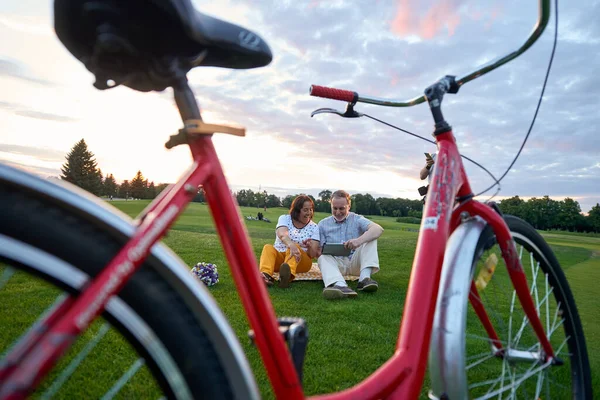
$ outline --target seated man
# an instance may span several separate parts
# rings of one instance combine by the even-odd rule
[[[377,282],[372,279],[370,275],[379,271],[379,263],[376,239],[382,234],[384,228],[362,216],[350,211],[351,204],[350,195],[341,189],[333,193],[331,199],[332,215],[318,222],[321,244],[330,243],[344,243],[345,247],[352,250],[349,256],[342,256],[324,255],[319,252],[318,265],[321,271],[325,287],[322,295],[327,299],[338,299],[356,297],[357,293],[349,287],[342,275],[359,275],[358,291],[375,292],[378,288]]]

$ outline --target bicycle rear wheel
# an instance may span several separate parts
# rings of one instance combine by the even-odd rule
[[[234,387],[241,383],[232,381],[222,357],[224,343],[215,343],[177,290],[156,271],[163,267],[156,258],[150,257],[119,294],[111,299],[101,319],[80,337],[72,349],[42,384],[35,395],[44,398],[111,398],[118,393],[126,398],[196,398],[227,399],[236,397]],[[62,205],[37,193],[0,181],[0,305],[0,352],[3,361],[8,351],[29,328],[66,293],[77,293],[84,283],[100,271],[124,244],[128,237],[111,231],[80,210]],[[246,393],[241,397],[238,391],[237,398],[255,397],[256,393]]]
[[[451,363],[441,367],[452,371],[453,381],[437,377],[433,385],[436,398],[446,395],[451,399],[467,394],[470,398],[521,399],[591,399],[591,378],[584,334],[574,299],[565,276],[553,252],[536,230],[524,221],[512,216],[504,216],[505,220],[516,243],[517,249],[538,314],[557,357],[562,361],[562,365],[545,362],[539,342],[527,319],[514,290],[494,234],[489,226],[484,229],[476,246],[471,276],[479,294],[479,300],[484,307],[499,337],[503,351],[497,351],[478,317],[468,303],[469,283],[465,283],[466,294],[442,293],[445,307],[438,307],[439,321],[454,319],[465,320],[463,333],[447,332],[437,335],[440,341],[435,345],[439,348],[450,346],[460,347]]]

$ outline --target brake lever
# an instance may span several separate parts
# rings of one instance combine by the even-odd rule
[[[353,105],[349,102],[344,113],[341,112],[332,108],[321,108],[316,110],[311,113],[311,117],[314,117],[316,115],[326,113],[330,113],[338,115],[345,118],[356,118],[361,117],[364,115],[362,113],[358,113],[353,109]]]

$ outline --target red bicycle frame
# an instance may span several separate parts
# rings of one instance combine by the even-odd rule
[[[134,235],[100,274],[93,279],[77,297],[68,297],[58,305],[11,350],[0,367],[0,399],[24,398],[33,389],[75,340],[103,310],[110,297],[118,293],[148,255],[152,247],[165,233],[196,194],[199,185],[203,186],[228,261],[259,350],[277,398],[298,399],[305,397],[284,339],[279,331],[273,307],[258,271],[258,267],[239,210],[227,184],[210,135],[183,138],[189,143],[194,163],[178,183],[166,190],[145,210],[137,221],[139,225]],[[437,133],[438,154],[418,239],[396,350],[390,359],[366,379],[355,386],[339,393],[315,396],[319,399],[377,398],[410,399],[418,397],[423,381],[445,249],[449,237],[465,215],[482,217],[493,228],[516,293],[548,359],[554,354],[537,315],[511,235],[504,221],[491,207],[473,200],[471,190],[452,131],[448,128]],[[530,36],[518,50],[452,82],[454,87],[445,87],[446,92],[455,93],[460,86],[516,58],[530,47],[544,31],[550,12],[549,0],[539,0],[540,10],[537,23]],[[407,107],[431,100],[432,96],[422,96],[402,103],[360,96],[353,92],[320,87],[321,96],[349,102],[349,107],[342,116],[358,116],[351,107],[358,101],[386,106]],[[186,82],[174,84],[175,98],[184,121],[201,119],[193,94]],[[476,289],[472,286],[470,302],[498,352],[502,351],[500,340],[478,297]],[[430,102],[435,122],[444,122],[438,106]]]
[[[236,203],[229,190],[210,136],[202,136],[190,143],[194,164],[178,183],[169,189],[144,212],[137,232],[101,274],[97,276],[77,298],[68,298],[41,323],[41,327],[26,337],[8,357],[8,364],[1,370],[5,388],[19,388],[11,393],[3,392],[3,398],[20,398],[38,382],[73,341],[103,309],[110,296],[118,292],[148,254],[152,245],[164,234],[194,196],[199,185],[203,185],[235,282],[251,326],[255,333],[255,339],[277,398],[304,398],[303,392],[284,340],[280,333],[273,308],[259,275],[256,260]],[[481,216],[494,228],[509,272],[522,305],[549,358],[553,353],[536,313],[518,257],[508,229],[498,214],[487,206],[470,199],[455,207],[455,199],[472,193],[451,131],[438,136],[439,151],[418,240],[396,351],[391,358],[368,378],[354,387],[342,392],[314,397],[319,399],[376,398],[404,399],[418,397],[426,368],[429,342],[446,242],[450,234],[460,223],[462,212]],[[491,338],[497,340],[494,329],[483,308],[479,306],[477,313]]]
[[[503,220],[491,207],[470,199],[468,195],[472,193],[452,131],[436,136],[439,150],[433,175],[428,194],[416,248],[396,351],[391,358],[368,378],[354,387],[342,392],[329,395],[317,396],[318,399],[347,399],[351,398],[372,399],[382,398],[391,399],[407,399],[418,398],[426,369],[428,351],[445,249],[449,236],[460,223],[463,213],[480,216],[492,226],[497,237],[511,279],[524,310],[538,337],[547,356],[552,357],[553,351],[540,322],[527,286],[527,282],[508,228]],[[481,321],[493,342],[499,344],[499,339],[482,304],[471,301]],[[455,198],[468,197],[466,201],[455,207]]]

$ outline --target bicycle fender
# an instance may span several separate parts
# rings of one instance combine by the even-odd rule
[[[481,217],[474,217],[462,223],[452,234],[447,243],[442,270],[432,331],[429,354],[429,365],[433,398],[441,398],[444,394],[451,399],[460,399],[469,398],[468,394],[461,391],[467,387],[465,371],[457,366],[465,364],[456,361],[465,358],[465,341],[464,332],[466,321],[466,311],[472,278],[473,270],[473,262],[478,242],[483,231],[487,224]]]

